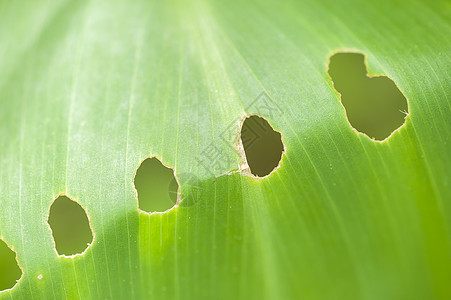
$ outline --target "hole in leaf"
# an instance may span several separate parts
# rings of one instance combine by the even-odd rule
[[[58,255],[70,256],[83,253],[91,244],[93,240],[93,234],[88,217],[84,209],[76,202],[65,196],[60,196],[51,204],[48,222],[50,226]]]
[[[22,275],[22,271],[20,268],[16,259],[16,253],[11,249],[8,246],[3,240],[0,240],[0,291],[11,289],[14,287]]]
[[[406,115],[408,114],[408,107],[407,100],[391,79],[385,76],[370,77],[367,72],[363,54],[357,53],[337,53],[330,57],[329,69],[328,72],[333,82],[333,86],[341,95],[341,101],[345,109],[350,124],[358,131],[367,135],[371,138],[378,140],[383,140],[391,135],[391,133],[404,124]]]
[[[279,164],[284,150],[284,146],[281,139],[281,134],[275,131],[271,126],[264,118],[255,115],[247,117],[246,118],[243,123],[241,131],[241,139],[249,168],[252,174],[259,177],[263,177],[270,174]]]
[[[162,162],[155,157],[144,159],[137,171],[134,182],[138,195],[138,201],[139,209],[147,213],[158,212],[164,212],[171,208],[177,203],[178,189],[178,184],[172,169],[162,164]]]

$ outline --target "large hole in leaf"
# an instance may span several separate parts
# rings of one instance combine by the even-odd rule
[[[20,268],[16,259],[16,253],[11,249],[8,246],[3,240],[0,240],[0,291],[1,291],[13,288],[22,275],[22,272]]]
[[[246,118],[243,123],[241,131],[241,139],[249,168],[252,174],[259,177],[263,177],[269,174],[279,165],[284,148],[281,138],[281,133],[274,131],[270,124],[263,118],[255,115]]]
[[[51,229],[55,244],[56,250],[59,255],[70,256],[83,253],[91,244],[93,240],[93,235],[87,214],[83,208],[76,202],[65,196],[60,196],[52,203],[48,220]]]
[[[383,140],[404,123],[408,110],[407,100],[392,80],[385,76],[369,77],[366,68],[364,61],[364,55],[359,53],[336,53],[330,59],[329,68],[328,72],[333,82],[334,87],[341,95],[341,100],[344,107],[350,124],[358,131],[364,133],[370,137],[379,140]]]
[[[139,209],[145,212],[151,213],[154,212],[163,212],[173,207],[177,202],[178,183],[175,178],[173,169],[165,166],[155,157],[151,157],[143,161],[137,171],[134,182],[138,195],[138,199]]]

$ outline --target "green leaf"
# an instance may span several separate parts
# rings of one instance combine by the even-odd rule
[[[359,0],[245,1],[82,1],[0,1],[0,237],[15,251],[24,275],[13,289],[0,293],[1,299],[130,299],[337,299],[451,299],[451,232],[450,63],[450,3],[445,1],[367,1]],[[408,101],[409,113],[405,124],[384,142],[377,142],[356,131],[348,123],[345,111],[327,73],[330,54],[348,49],[366,55],[369,75],[385,75],[392,79]],[[285,149],[279,168],[266,178],[251,178],[238,170],[243,158],[235,146],[243,118],[254,113],[265,118],[282,137]],[[95,239],[85,253],[71,258],[57,256],[47,219],[53,199],[63,194],[78,202],[89,216]],[[180,183],[182,202],[169,212],[150,215],[139,211],[133,177],[142,160],[154,156],[173,169]],[[255,105],[258,95],[267,95],[275,107],[266,111]],[[206,160],[207,169],[199,162]]]

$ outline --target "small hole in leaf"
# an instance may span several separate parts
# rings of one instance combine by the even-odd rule
[[[8,246],[3,240],[0,240],[0,291],[11,289],[14,287],[22,275],[22,272],[20,268],[16,259],[16,253],[11,249]]]
[[[138,195],[138,201],[139,209],[147,213],[158,212],[164,212],[171,208],[177,203],[178,196],[178,184],[172,169],[162,164],[162,162],[155,157],[154,157],[143,160],[137,171],[134,182]]]
[[[368,76],[364,60],[364,55],[359,53],[337,53],[330,57],[329,69],[328,72],[333,82],[333,86],[341,95],[341,101],[345,109],[350,124],[358,131],[364,133],[370,137],[379,140],[383,140],[391,135],[391,133],[404,124],[408,109],[407,100],[391,79],[385,76],[380,76],[372,77]]]
[[[50,208],[50,212],[48,220],[52,233],[58,255],[70,256],[83,253],[91,244],[93,240],[93,235],[87,214],[83,208],[76,202],[65,196],[59,196],[52,204]]]
[[[271,126],[264,118],[255,115],[247,117],[246,118],[243,123],[241,131],[241,139],[249,168],[252,174],[259,177],[263,177],[270,174],[279,164],[284,150],[284,146],[281,139],[281,134],[275,131]]]

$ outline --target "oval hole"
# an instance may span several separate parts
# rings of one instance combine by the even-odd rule
[[[178,185],[177,181],[175,178],[173,169],[169,168],[162,164],[162,162],[155,157],[144,159],[137,171],[134,182],[138,195],[138,203],[139,209],[147,213],[160,212],[164,212],[173,207],[177,203]]]
[[[48,222],[50,226],[58,255],[70,256],[74,255],[81,254],[90,246],[93,240],[93,234],[88,217],[84,209],[76,202],[70,199],[66,196],[60,196],[51,204]]]
[[[22,275],[22,271],[20,268],[16,259],[16,253],[11,249],[8,246],[3,240],[0,240],[0,291],[11,289],[14,287]]]
[[[269,175],[279,164],[284,150],[284,146],[281,139],[281,134],[275,131],[268,122],[263,118],[255,115],[247,117],[246,118],[243,123],[241,131],[241,139],[249,168],[252,174],[258,177],[263,177]]]

